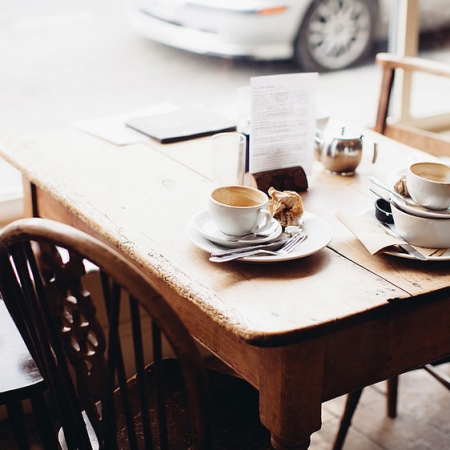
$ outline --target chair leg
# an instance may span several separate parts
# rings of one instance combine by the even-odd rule
[[[30,450],[28,436],[22,403],[21,401],[14,402],[8,403],[7,402],[6,406],[16,444],[19,450]]]
[[[450,378],[437,370],[433,365],[429,364],[428,364],[424,366],[424,369],[429,373],[436,379],[445,387],[450,390]]]
[[[393,86],[395,74],[395,69],[388,66],[384,66],[382,74],[382,84],[380,93],[377,113],[375,126],[373,130],[381,134],[384,134],[388,112],[392,88]]]
[[[363,389],[359,389],[348,394],[344,412],[342,417],[337,435],[333,446],[333,450],[341,450],[351,423],[352,418],[362,393]]]
[[[32,405],[36,423],[41,441],[44,448],[50,450],[58,450],[59,446],[56,433],[51,421],[51,420],[43,394],[39,394],[31,397],[30,400]]]
[[[399,376],[387,379],[387,415],[391,418],[395,418],[397,414],[397,408],[398,388]]]

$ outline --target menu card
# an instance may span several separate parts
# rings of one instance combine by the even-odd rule
[[[315,127],[315,97],[318,73],[302,73],[298,74],[290,74],[255,77],[251,78],[251,117],[249,170],[252,174],[271,170],[301,166],[307,174],[311,173],[313,160],[313,150]]]

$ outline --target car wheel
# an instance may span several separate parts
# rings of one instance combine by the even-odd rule
[[[304,18],[295,43],[294,61],[304,69],[314,71],[329,71],[341,69],[352,66],[364,59],[372,49],[375,37],[375,30],[378,17],[378,0],[314,0]]]

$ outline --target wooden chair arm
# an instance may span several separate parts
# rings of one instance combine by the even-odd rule
[[[409,125],[401,124],[387,124],[387,118],[396,69],[402,69],[409,72],[416,72],[448,78],[450,78],[450,64],[448,64],[417,57],[401,56],[389,53],[379,53],[376,57],[376,63],[382,67],[382,74],[381,87],[375,126],[374,129],[377,133],[383,134],[411,146],[422,149],[437,156],[447,156],[450,152],[450,143],[447,137],[428,130]]]
[[[382,81],[377,114],[374,130],[382,134],[385,134],[387,116],[392,88],[396,69],[401,69],[435,75],[450,78],[450,65],[443,63],[417,57],[413,57],[401,56],[390,53],[378,53],[376,57],[376,63],[382,67]]]
[[[445,63],[417,57],[413,57],[401,56],[389,53],[379,53],[376,57],[376,63],[383,67],[383,69],[394,70],[398,68],[410,71],[414,71],[436,75],[450,78],[450,65]]]

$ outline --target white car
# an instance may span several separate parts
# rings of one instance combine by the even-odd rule
[[[139,33],[157,42],[196,53],[228,57],[240,57],[269,60],[293,58],[295,62],[305,70],[324,71],[342,69],[353,65],[362,60],[370,51],[376,40],[386,39],[388,32],[388,19],[392,0],[135,0],[131,11],[132,23]],[[450,0],[420,0],[420,19],[422,31],[439,28],[450,23]]]

